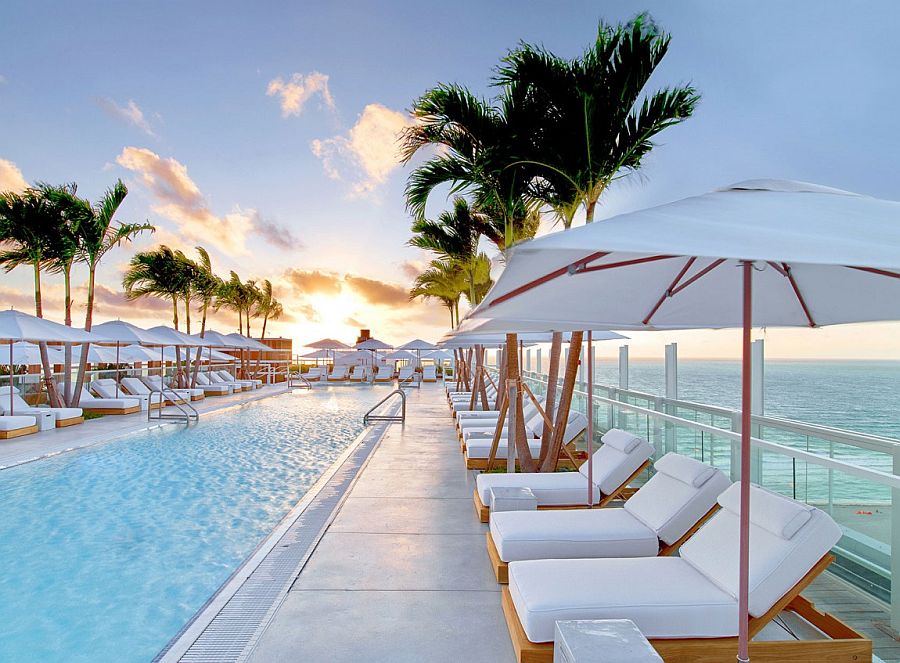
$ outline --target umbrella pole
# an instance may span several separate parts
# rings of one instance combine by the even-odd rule
[[[593,406],[593,361],[592,338],[592,330],[587,330],[587,369],[588,373],[587,386],[588,390],[587,395],[587,417],[586,436],[588,459],[587,458],[588,472],[588,508],[593,508],[593,421],[594,417]]]
[[[751,432],[751,336],[752,314],[752,275],[753,265],[751,261],[744,261],[742,265],[743,277],[743,313],[742,358],[741,433],[741,461],[740,465],[741,483],[740,489],[739,584],[738,592],[739,604],[739,647],[737,659],[742,663],[749,662],[749,617],[748,613],[749,575],[749,535]]]
[[[14,387],[13,376],[13,341],[14,340],[10,339],[9,344],[9,358],[10,362],[9,367],[10,391],[10,415],[12,416],[14,413],[14,398],[13,391]]]
[[[116,343],[116,398],[120,397],[119,396],[119,391],[120,369],[120,343],[118,340]]]

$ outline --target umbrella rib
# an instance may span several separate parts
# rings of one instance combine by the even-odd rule
[[[590,267],[582,265],[575,268],[574,274],[581,274],[640,264],[657,261],[671,259],[678,257],[671,255],[658,255],[654,256],[650,256]]]
[[[523,285],[513,289],[491,301],[487,305],[488,308],[513,298],[543,284],[570,272],[571,269],[576,269],[580,266],[592,261],[608,255],[608,252],[596,252],[565,266],[555,270]]]
[[[716,259],[689,279],[680,285],[672,289],[672,296],[679,293],[716,268],[720,265],[725,262],[725,259]]]
[[[817,325],[812,317],[808,307],[796,281],[793,276],[790,266],[786,263],[782,261],[781,266],[784,274],[788,280],[801,307],[808,321],[808,323],[811,328],[815,328]]]
[[[696,257],[690,257],[674,279],[658,300],[648,315],[642,320],[642,324],[647,325],[659,309],[664,302],[666,298],[671,297],[673,289],[684,276],[696,260]]]
[[[900,280],[900,273],[893,272],[886,270],[876,268],[866,267],[852,266],[848,266],[848,268],[861,271],[872,273],[878,275],[896,278]]]

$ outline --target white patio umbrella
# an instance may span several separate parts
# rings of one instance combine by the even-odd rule
[[[374,366],[377,362],[378,359],[377,350],[389,350],[394,347],[373,337],[356,344],[355,347],[358,350],[368,350],[372,352],[372,362]]]
[[[87,355],[87,362],[93,364],[100,363],[113,364],[130,363],[125,357],[121,357],[114,348],[98,345],[91,345],[88,350]],[[73,348],[73,362],[80,361],[81,355],[81,346]]]
[[[437,349],[437,346],[421,339],[415,339],[398,347],[398,350],[407,350],[416,352],[417,366],[421,366],[421,351],[428,351]]]
[[[413,361],[417,359],[418,356],[407,350],[397,350],[383,356],[384,361],[390,361],[394,362],[399,361]]]
[[[121,346],[128,344],[152,347],[162,347],[165,343],[165,339],[161,338],[158,334],[121,320],[115,320],[96,325],[92,328],[95,333],[101,334],[106,338],[107,342],[115,344],[117,359],[115,363],[119,365],[121,356]],[[119,371],[117,367],[116,372],[116,398],[119,394]]]
[[[315,342],[307,344],[304,346],[318,350],[330,351],[333,364],[335,357],[335,350],[350,350],[351,346],[345,344],[337,340],[329,338],[325,338]]]
[[[146,347],[135,344],[121,347],[120,354],[120,358],[130,363],[156,361],[158,358],[155,352]]]
[[[210,364],[212,362],[213,348],[224,348],[229,349],[241,347],[229,336],[212,329],[206,329],[203,334],[193,334],[192,338],[200,343],[201,347],[208,347],[207,359]],[[231,358],[225,361],[237,362],[237,357],[231,355],[227,355]]]
[[[70,327],[11,309],[0,312],[0,340],[9,343],[10,370],[9,374],[10,382],[10,414],[13,414],[13,376],[12,371],[14,350],[13,346],[17,341],[50,342],[54,341],[79,344],[100,341],[104,340],[104,336],[97,332],[87,332],[81,329]]]
[[[750,359],[751,325],[817,327],[830,324],[900,319],[900,204],[801,182],[760,180],[738,183],[707,194],[627,214],[518,245],[510,251],[505,272],[471,317],[545,320],[572,330],[597,325],[635,328],[742,327],[742,371],[741,485],[739,565],[739,660],[748,660],[748,590],[750,451]]]
[[[10,359],[11,364],[18,366],[34,366],[42,364],[39,345],[25,341],[19,341],[12,344],[11,348],[12,352]],[[64,358],[61,349],[49,345],[48,350],[50,364],[61,364]]]

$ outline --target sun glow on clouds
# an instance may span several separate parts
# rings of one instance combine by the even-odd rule
[[[266,94],[270,96],[278,96],[283,117],[296,116],[301,114],[306,103],[314,96],[319,95],[322,103],[326,108],[333,110],[335,105],[328,86],[329,76],[320,72],[314,71],[308,74],[293,73],[290,78],[286,81],[279,77],[272,80],[268,83]]]
[[[21,192],[25,190],[28,185],[23,176],[22,171],[11,161],[0,158],[0,191],[8,191]]]
[[[386,181],[387,177],[400,166],[399,143],[401,131],[413,122],[408,114],[392,110],[380,104],[373,103],[367,105],[352,128],[345,134],[326,139],[313,140],[310,146],[313,154],[321,160],[326,175],[333,179],[350,181],[352,195],[359,196],[369,194],[378,186]]]

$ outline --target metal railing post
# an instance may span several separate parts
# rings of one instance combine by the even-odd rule
[[[900,631],[900,582],[896,579],[900,579],[900,490],[891,488],[891,554],[890,558],[891,584],[890,619],[890,625],[895,632]],[[895,448],[893,455],[893,472],[896,476],[900,472],[900,449]]]

